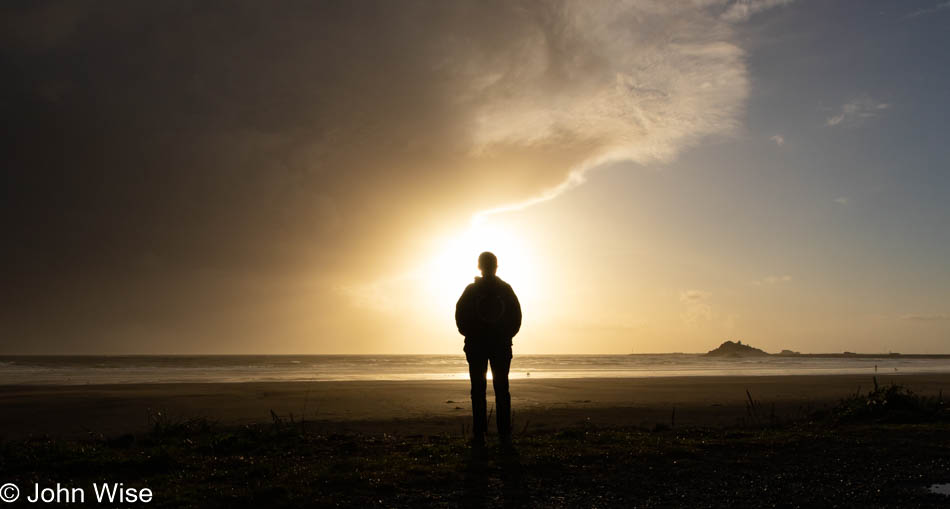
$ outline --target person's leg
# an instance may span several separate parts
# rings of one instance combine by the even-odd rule
[[[493,387],[495,395],[496,419],[496,424],[499,436],[504,441],[510,440],[511,434],[511,400],[509,388],[509,373],[512,354],[510,347],[504,347],[493,353],[490,358],[493,380]]]
[[[487,384],[486,375],[488,367],[488,357],[475,353],[466,352],[466,357],[468,361],[471,386],[471,395],[473,418],[473,436],[476,442],[484,440],[484,435],[487,428],[487,411],[486,394]]]

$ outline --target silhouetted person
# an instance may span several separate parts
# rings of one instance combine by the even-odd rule
[[[489,252],[482,252],[478,259],[478,267],[482,273],[482,277],[476,277],[475,282],[467,286],[457,303],[455,316],[458,329],[465,338],[464,349],[470,370],[474,444],[479,445],[484,444],[484,435],[487,428],[486,375],[489,363],[492,371],[498,433],[504,443],[510,442],[511,432],[511,403],[508,378],[512,354],[512,339],[520,329],[522,318],[520,304],[511,286],[496,276],[497,262],[495,255]]]

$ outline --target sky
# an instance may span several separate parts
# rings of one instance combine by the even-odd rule
[[[950,353],[950,148],[945,140],[950,129],[950,3],[942,0],[899,1],[775,0],[405,2],[5,2],[0,8],[0,104],[3,110],[0,281],[0,354],[337,354],[460,353],[462,342],[453,322],[454,302],[475,275],[478,252],[491,249],[499,258],[498,276],[512,284],[522,303],[525,324],[514,342],[515,353],[605,353],[706,352],[729,338],[771,351]]]

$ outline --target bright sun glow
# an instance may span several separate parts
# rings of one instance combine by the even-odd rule
[[[450,303],[453,308],[462,290],[480,274],[477,268],[477,256],[484,251],[491,251],[497,256],[499,264],[497,275],[512,285],[523,305],[534,301],[538,291],[538,259],[528,245],[525,238],[499,224],[483,221],[473,225],[463,233],[441,240],[436,255],[424,266],[426,287],[434,302]]]

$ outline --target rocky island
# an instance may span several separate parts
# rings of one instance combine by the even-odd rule
[[[730,341],[726,341],[717,348],[710,351],[705,355],[710,356],[744,357],[760,356],[766,356],[771,355],[764,351],[746,344],[742,344],[741,340],[736,342]]]

